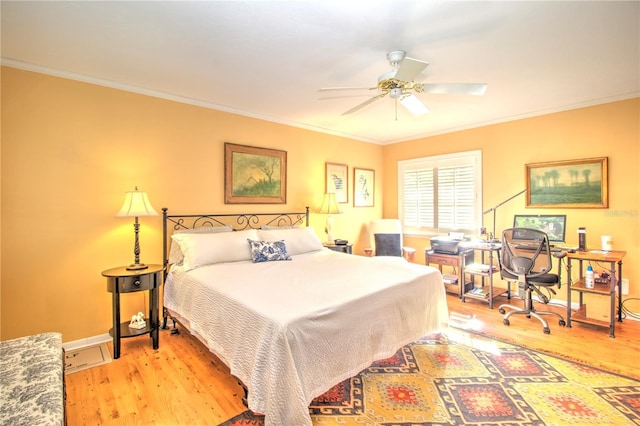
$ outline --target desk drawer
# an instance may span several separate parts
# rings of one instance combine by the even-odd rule
[[[433,263],[442,265],[455,266],[460,266],[460,258],[456,255],[446,255],[432,254],[428,254],[427,259],[428,263]]]

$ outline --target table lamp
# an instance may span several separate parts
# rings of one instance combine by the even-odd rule
[[[138,217],[143,216],[157,216],[158,214],[153,208],[150,203],[146,192],[138,190],[136,185],[135,190],[127,192],[125,200],[119,212],[117,213],[116,217],[135,217],[134,224],[135,239],[134,248],[134,263],[126,267],[127,270],[137,270],[146,269],[148,266],[144,264],[140,263],[139,226]]]
[[[336,197],[336,193],[325,193],[321,209],[317,212],[319,213],[328,215],[326,219],[325,231],[327,234],[327,239],[329,243],[334,243],[333,228],[335,221],[334,217],[331,215],[337,214],[341,214],[342,212],[339,208]]]

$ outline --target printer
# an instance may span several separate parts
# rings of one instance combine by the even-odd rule
[[[460,233],[451,233],[446,236],[442,236],[434,237],[430,239],[431,248],[435,253],[448,254],[458,254],[464,250],[465,242],[464,234]]]

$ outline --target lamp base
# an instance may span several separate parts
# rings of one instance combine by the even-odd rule
[[[140,270],[148,268],[148,266],[144,264],[135,263],[137,264],[132,264],[126,267],[126,270]]]
[[[334,244],[333,228],[335,220],[333,216],[329,215],[328,217],[327,215],[326,222],[325,231],[327,235],[327,242],[331,244]]]

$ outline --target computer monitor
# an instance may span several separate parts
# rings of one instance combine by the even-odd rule
[[[514,216],[513,228],[527,228],[539,230],[546,233],[551,244],[556,243],[565,243],[566,219],[566,215],[534,215],[518,214]],[[520,239],[528,239],[526,233],[520,235],[516,232],[513,238]]]

